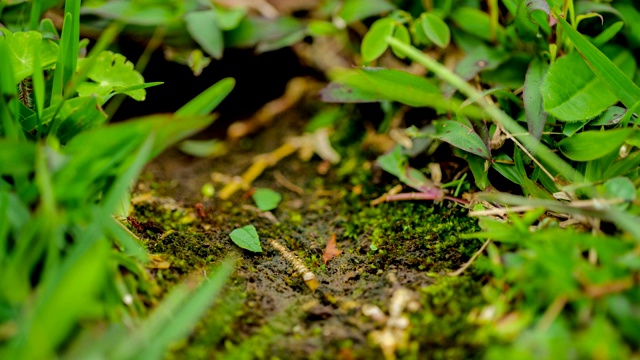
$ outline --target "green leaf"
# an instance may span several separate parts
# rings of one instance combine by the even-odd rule
[[[106,97],[118,87],[127,87],[144,84],[144,79],[141,74],[134,69],[134,65],[122,55],[114,53],[110,51],[104,51],[98,55],[93,67],[86,76],[94,82],[86,82],[78,85],[77,90],[79,96],[90,96],[94,94],[102,97]],[[138,101],[144,100],[146,96],[146,91],[142,89],[123,92],[127,95]],[[81,59],[78,66],[80,66],[88,59]]]
[[[622,199],[626,201],[632,201],[636,200],[637,196],[636,189],[633,183],[629,178],[625,177],[618,177],[607,180],[603,185],[606,194],[611,198],[618,198]]]
[[[227,147],[223,141],[216,139],[210,140],[186,140],[180,143],[178,147],[181,151],[189,155],[202,158],[215,157],[219,156],[227,152]]]
[[[561,17],[555,14],[564,31],[571,40],[576,48],[580,53],[587,64],[600,80],[627,108],[631,108],[636,102],[640,100],[640,88],[632,81],[624,70],[618,67],[602,52],[577,31]],[[635,70],[635,60],[632,56],[632,62]]]
[[[199,115],[204,115],[208,114],[220,104],[233,89],[235,85],[235,80],[232,78],[226,78],[219,81],[207,89],[176,111],[176,115],[182,116]]]
[[[193,39],[210,55],[216,59],[220,59],[223,53],[224,43],[221,30],[218,26],[216,16],[213,10],[191,12],[185,15],[186,26]]]
[[[436,128],[435,138],[448,143],[453,146],[481,157],[485,159],[490,159],[491,155],[487,147],[478,134],[471,128],[457,121],[445,120],[440,121],[433,121]]]
[[[235,244],[244,249],[254,252],[263,252],[260,244],[260,240],[254,225],[248,225],[241,228],[233,230],[229,235],[231,239]]]
[[[627,109],[617,106],[611,106],[602,114],[588,123],[589,126],[609,126],[617,124],[624,118],[627,112]]]
[[[615,104],[619,99],[609,88],[599,75],[598,77],[583,60],[578,52],[574,52],[559,59],[551,65],[541,89],[543,95],[545,110],[550,114],[563,121],[574,121],[587,120],[597,116],[609,107]],[[610,45],[603,48],[603,52],[612,59],[613,63],[607,58],[607,62],[624,76],[633,74],[636,69],[635,59],[631,53],[619,46]]]
[[[627,127],[623,129],[616,129],[604,131],[585,131],[564,139],[558,143],[558,147],[563,154],[569,159],[577,161],[588,161],[600,158],[620,148],[624,142],[626,138],[630,136],[635,130]]]
[[[321,94],[322,100],[328,102],[370,102],[384,100],[397,101],[415,107],[430,107],[438,110],[456,112],[474,118],[482,118],[486,115],[474,105],[466,106],[460,109],[460,101],[456,99],[445,99],[437,87],[430,80],[400,70],[377,68],[361,68],[359,69],[336,69],[330,75],[334,81]],[[336,87],[335,83],[343,84],[346,88]]]
[[[395,9],[395,6],[384,0],[351,0],[349,1],[345,1],[338,15],[347,25],[357,21]]]
[[[217,25],[221,30],[228,31],[236,28],[245,17],[247,12],[245,8],[240,7],[236,8],[228,8],[214,7],[214,13]]]
[[[403,25],[397,25],[394,31],[393,37],[402,42],[406,44],[410,44],[411,40],[409,32],[405,26]],[[405,55],[395,47],[391,45],[391,48],[393,52],[398,58],[403,59],[405,58]]]
[[[544,109],[543,98],[540,89],[540,87],[548,71],[548,64],[544,61],[536,57],[531,63],[526,74],[523,95],[524,105],[528,129],[531,134],[539,140],[546,122],[547,115]]]
[[[275,209],[278,205],[282,199],[282,195],[279,193],[270,189],[256,189],[252,196],[252,197],[258,208],[262,211],[269,211]]]
[[[5,42],[8,47],[8,52],[13,70],[14,80],[16,84],[33,74],[34,66],[34,53],[38,52],[40,64],[43,70],[49,69],[53,67],[58,57],[58,46],[50,40],[43,40],[40,32],[34,31],[12,33],[5,29],[0,28],[0,32],[4,33],[4,37],[0,37],[0,41]]]
[[[431,41],[437,46],[441,48],[445,48],[449,44],[450,40],[450,32],[449,28],[445,22],[439,17],[433,14],[429,13],[425,13],[421,15],[421,25],[424,32],[430,41]]]
[[[451,13],[451,18],[456,25],[464,31],[483,40],[489,41],[493,41],[491,34],[491,20],[488,14],[481,10],[464,6],[458,8]],[[498,24],[496,27],[496,36],[499,40],[504,37],[504,28]]]
[[[370,62],[376,59],[384,53],[389,46],[385,39],[393,34],[396,24],[395,20],[388,18],[383,18],[374,22],[369,30],[364,37],[361,46],[361,51],[363,62]]]
[[[401,181],[411,187],[422,192],[427,192],[440,191],[440,189],[436,189],[431,181],[424,176],[421,172],[407,165],[407,155],[403,153],[402,147],[400,145],[396,145],[392,151],[378,157],[377,161],[382,169],[397,177]]]

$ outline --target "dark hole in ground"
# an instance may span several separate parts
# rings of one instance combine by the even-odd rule
[[[147,89],[147,99],[141,103],[127,97],[114,117],[115,121],[156,113],[172,113],[219,80],[228,77],[236,78],[236,86],[232,92],[220,105],[216,110],[221,116],[213,126],[218,131],[227,127],[232,121],[249,117],[267,102],[282,96],[287,83],[291,78],[299,76],[321,76],[311,69],[303,66],[291,49],[286,48],[261,54],[255,54],[253,50],[237,49],[225,49],[224,57],[221,61],[212,60],[211,64],[203,70],[202,74],[196,77],[186,65],[166,61],[161,49],[155,51],[143,74],[146,82],[161,81],[165,84]],[[124,41],[119,44],[119,51],[131,61],[136,62],[144,50],[139,43]]]

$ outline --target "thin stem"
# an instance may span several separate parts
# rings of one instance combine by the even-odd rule
[[[477,99],[476,101],[494,121],[512,134],[517,134],[518,139],[529,152],[536,155],[539,159],[547,164],[550,168],[569,181],[576,181],[581,182],[582,176],[573,167],[558,156],[529,133],[507,114],[494,105],[488,103],[482,96],[480,92],[475,89],[462,78],[435,60],[429,57],[410,45],[407,45],[393,38],[388,37],[387,42],[403,52],[410,58],[424,66],[438,76],[458,89],[461,93],[470,98]]]

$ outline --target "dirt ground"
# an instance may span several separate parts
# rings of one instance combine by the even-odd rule
[[[461,240],[457,235],[478,230],[475,221],[466,217],[466,210],[451,203],[413,202],[384,203],[374,207],[368,203],[399,183],[374,166],[372,159],[347,157],[325,175],[318,174],[319,158],[306,162],[292,155],[266,171],[254,182],[253,187],[273,189],[283,195],[283,200],[275,211],[264,213],[256,208],[246,190],[241,190],[226,201],[202,197],[201,187],[211,181],[217,191],[225,184],[213,182],[212,174],[239,175],[250,166],[255,156],[276,149],[288,135],[300,135],[304,112],[292,111],[276,119],[274,124],[257,135],[232,144],[228,155],[213,159],[196,159],[174,150],[167,151],[147,167],[133,194],[135,226],[130,226],[143,240],[155,258],[148,270],[162,290],[149,294],[148,303],[152,304],[177,282],[198,280],[217,262],[228,256],[237,257],[237,268],[220,300],[199,324],[190,339],[174,348],[168,358],[210,359],[215,358],[317,359],[434,358],[475,358],[483,350],[469,315],[483,305],[480,292],[483,275],[472,271],[456,277],[446,275],[463,265],[480,246],[480,240]],[[263,253],[254,253],[240,249],[228,236],[232,230],[253,223],[260,235]],[[289,261],[268,242],[275,239],[299,258],[318,278],[319,286],[315,292],[308,287]],[[324,264],[322,258],[327,243],[333,235],[341,253]]]

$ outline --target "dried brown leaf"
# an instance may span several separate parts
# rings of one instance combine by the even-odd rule
[[[336,243],[336,235],[337,234],[333,233],[325,248],[322,258],[323,263],[326,265],[328,261],[335,257],[340,255],[343,251],[338,249]]]

